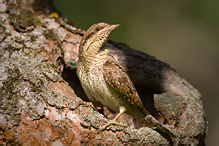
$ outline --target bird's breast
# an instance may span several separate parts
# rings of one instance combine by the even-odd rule
[[[117,91],[110,86],[106,81],[103,74],[103,69],[101,65],[100,66],[96,66],[92,68],[80,70],[78,71],[78,75],[81,82],[82,87],[84,90],[86,94],[91,101],[98,101],[104,105],[117,112],[119,111],[119,107],[122,106],[118,103],[120,102],[116,102],[120,95]]]

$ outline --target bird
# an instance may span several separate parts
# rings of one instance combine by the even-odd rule
[[[79,48],[79,58],[77,62],[77,75],[80,81],[81,85],[87,96],[90,101],[94,103],[100,103],[105,106],[118,113],[118,115],[101,128],[99,129],[104,130],[108,125],[115,124],[123,126],[125,124],[121,124],[115,121],[124,113],[145,121],[151,124],[157,128],[157,129],[166,134],[170,137],[175,137],[175,134],[166,128],[157,121],[144,107],[136,89],[134,85],[126,72],[119,64],[114,57],[109,54],[110,50],[105,47],[105,45],[109,38],[111,34],[119,25],[109,25],[111,24],[101,22],[93,25],[86,31],[80,43]]]

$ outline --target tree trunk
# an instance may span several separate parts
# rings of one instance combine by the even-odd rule
[[[126,115],[120,118],[121,122],[129,124],[129,127],[110,126],[104,132],[98,132],[98,128],[105,123],[107,119],[95,109],[86,105],[83,101],[87,99],[85,94],[76,75],[76,62],[78,58],[79,43],[84,33],[84,31],[68,24],[65,19],[58,13],[51,13],[56,10],[53,7],[52,1],[21,1],[7,2],[0,0],[0,18],[1,22],[0,27],[0,38],[1,42],[0,51],[0,106],[0,144],[48,144],[50,143],[58,145],[67,144],[78,145],[82,144],[123,145],[127,144],[132,145],[162,145],[194,144],[204,145],[206,130],[206,122],[200,93],[189,84],[186,80],[181,77],[167,64],[153,57],[141,52],[132,49],[125,45],[110,41],[106,45],[111,51],[111,53],[127,72],[137,89],[146,109],[152,113],[160,122],[173,131],[179,137],[173,140],[148,127],[141,127],[145,125],[143,122]],[[110,117],[114,116],[112,112],[104,108],[104,112],[105,116]]]

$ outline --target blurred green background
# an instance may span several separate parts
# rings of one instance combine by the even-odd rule
[[[99,22],[107,22],[111,24],[120,24],[120,27],[115,30],[111,37],[112,40],[124,43],[135,49],[142,51],[170,64],[181,75],[202,93],[204,106],[208,122],[209,131],[206,140],[206,145],[217,145],[219,142],[218,134],[219,128],[219,114],[217,113],[219,110],[219,97],[217,91],[219,91],[219,64],[219,1],[213,0],[177,0],[179,1],[169,0],[165,1],[159,0],[154,1],[144,0],[132,1],[134,0],[113,0],[109,1],[101,0],[55,0],[54,2],[56,7],[69,21],[73,21],[77,27],[85,30],[92,25]]]

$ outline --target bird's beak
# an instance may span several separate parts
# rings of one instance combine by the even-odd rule
[[[110,32],[114,30],[115,29],[121,25],[118,24],[113,25],[108,26],[108,28],[107,28]]]

